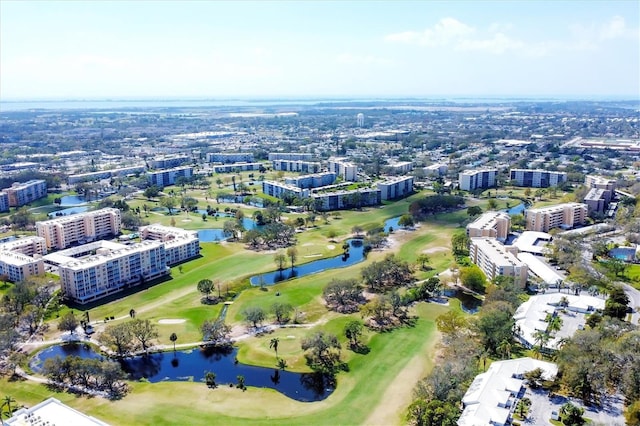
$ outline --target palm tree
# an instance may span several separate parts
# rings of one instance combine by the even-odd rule
[[[174,348],[174,353],[176,350],[176,342],[178,338],[176,333],[175,332],[170,335],[170,341],[173,342]]]
[[[270,340],[270,344],[269,347],[275,350],[276,359],[278,356],[277,354],[278,350],[279,338],[275,337],[277,338],[273,338]]]
[[[2,407],[6,406],[7,408],[8,414],[10,418],[13,412],[11,405],[11,404],[16,403],[16,400],[12,397],[10,395],[6,395],[3,400],[3,402]]]
[[[511,343],[505,339],[498,345],[497,350],[506,358],[510,358],[511,352]]]
[[[519,414],[521,418],[524,418],[525,413],[527,412],[529,408],[532,404],[532,402],[528,397],[524,397],[519,401],[518,406]]]

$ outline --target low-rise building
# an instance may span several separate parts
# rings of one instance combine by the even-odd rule
[[[493,280],[498,276],[504,276],[513,277],[515,284],[522,287],[526,285],[528,274],[528,267],[516,257],[517,249],[509,246],[505,246],[493,238],[470,238],[470,260],[481,269],[489,280]]]
[[[367,189],[343,190],[339,190],[312,194],[311,196],[314,200],[314,206],[321,211],[327,211],[379,205],[381,204],[381,191],[378,189],[369,188]]]
[[[539,368],[543,371],[542,378],[546,380],[553,380],[558,373],[558,369],[555,364],[530,358],[521,358],[503,361],[493,361],[486,372],[477,375],[462,399],[463,411],[457,422],[458,426],[505,426],[511,424],[511,414],[519,398],[524,395],[525,387],[524,373]]]
[[[425,167],[423,169],[425,176],[430,177],[438,177],[443,176],[447,173],[448,169],[448,164],[438,163],[437,164],[433,164]]]
[[[539,169],[510,169],[510,179],[516,186],[540,188],[555,187],[562,183],[567,181],[567,172],[548,171]]]
[[[0,251],[9,251],[21,253],[28,256],[41,255],[45,255],[47,252],[46,240],[44,238],[36,236],[30,236],[22,238],[0,243]]]
[[[251,163],[236,163],[217,165],[213,165],[212,168],[215,173],[229,173],[237,171],[251,171],[260,170],[260,167],[264,165],[259,162],[253,162]]]
[[[175,155],[170,155],[158,157],[148,160],[149,167],[153,169],[165,169],[178,167],[187,163],[191,162],[191,158],[185,154],[173,154]]]
[[[0,251],[0,275],[7,276],[9,281],[16,282],[23,281],[31,275],[40,275],[44,274],[44,263],[41,257],[36,258],[17,252],[5,250],[6,251]]]
[[[413,169],[413,163],[410,161],[405,161],[401,162],[393,162],[385,167],[389,170],[390,174],[406,174],[412,171]]]
[[[82,243],[109,236],[118,235],[121,231],[121,214],[119,210],[114,208],[107,208],[98,210],[36,222],[36,235],[45,239],[47,249],[64,249],[75,243]]]
[[[68,184],[71,185],[84,182],[88,182],[112,178],[113,177],[123,177],[136,174],[137,173],[143,173],[146,169],[146,165],[137,165],[135,166],[125,167],[107,170],[70,175],[68,178]]]
[[[154,185],[160,188],[164,188],[165,186],[174,185],[178,178],[183,178],[188,179],[193,176],[193,167],[189,166],[183,166],[170,169],[163,170],[152,172],[148,172],[148,178],[150,185]]]
[[[530,231],[548,232],[551,229],[559,227],[565,229],[569,229],[577,226],[582,225],[586,222],[588,209],[586,204],[578,203],[566,203],[533,209],[529,209],[525,211],[526,223],[526,229]]]
[[[245,152],[218,152],[214,153],[207,153],[207,161],[211,163],[221,163],[225,164],[232,163],[250,163],[254,162],[254,158],[253,153]]]
[[[498,170],[496,169],[485,169],[483,170],[465,170],[459,174],[459,185],[461,190],[472,191],[479,189],[483,189],[495,187]]]
[[[45,180],[32,180],[22,183],[15,183],[10,187],[4,190],[8,197],[9,206],[14,207],[20,207],[36,200],[47,196],[47,185]]]
[[[500,241],[505,241],[509,235],[511,223],[511,218],[506,212],[500,212],[490,211],[483,214],[473,222],[467,225],[466,230],[467,234],[470,238],[481,237],[490,237],[498,239]]]
[[[593,175],[586,175],[585,178],[585,185],[589,188],[594,188],[607,190],[612,192],[616,190],[617,184],[616,180],[605,177]]]
[[[66,405],[54,398],[48,398],[48,399],[32,407],[28,408],[23,407],[13,412],[8,420],[4,420],[3,424],[10,426],[66,425],[81,426],[109,426],[108,424],[93,417],[87,415]]]
[[[413,187],[414,179],[412,176],[401,176],[403,177],[390,178],[380,182],[377,182],[376,185],[381,194],[381,200],[390,200],[403,198],[413,193],[414,189]]]

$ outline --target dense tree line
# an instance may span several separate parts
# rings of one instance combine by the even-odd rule
[[[428,216],[454,209],[462,208],[464,206],[465,202],[464,198],[460,196],[444,195],[431,195],[411,203],[409,207],[409,212],[417,221],[422,220]]]

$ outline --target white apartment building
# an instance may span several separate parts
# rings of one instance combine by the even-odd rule
[[[150,168],[155,169],[165,169],[178,167],[186,163],[191,162],[191,158],[185,154],[174,154],[165,156],[157,157],[148,161]]]
[[[391,178],[381,182],[377,182],[376,185],[381,194],[381,200],[389,200],[403,198],[413,193],[414,178],[411,176],[404,176],[396,178]]]
[[[483,214],[473,222],[466,226],[467,235],[471,238],[482,237],[489,237],[498,239],[500,241],[506,240],[510,231],[511,220],[509,215],[504,212],[489,211]]]
[[[109,179],[113,177],[123,177],[128,175],[132,175],[136,173],[142,173],[146,170],[146,166],[142,165],[112,169],[71,175],[68,178],[68,184],[70,185],[85,182],[95,181],[105,179]]]
[[[496,180],[498,173],[497,169],[486,169],[484,170],[468,170],[464,171],[459,174],[459,185],[461,190],[469,191],[473,191],[477,189],[484,189],[494,187],[496,186]]]
[[[8,212],[10,209],[9,201],[9,197],[7,193],[4,191],[0,191],[0,212]]]
[[[268,161],[282,160],[299,161],[308,161],[313,159],[314,154],[310,153],[291,153],[279,152],[277,153],[268,153]]]
[[[44,274],[44,263],[41,257],[40,258],[36,258],[17,252],[5,250],[6,251],[0,251],[0,275],[4,275],[8,277],[9,281],[16,282],[23,281],[28,277],[32,275],[39,275]]]
[[[251,171],[260,170],[260,167],[263,166],[263,163],[257,162],[250,163],[233,163],[229,164],[213,165],[212,168],[215,173],[229,173],[237,171]]]
[[[154,224],[140,228],[140,235],[142,240],[151,240],[162,241],[164,244],[167,265],[174,265],[198,256],[200,251],[199,240],[197,232],[174,227],[169,227],[158,224]]]
[[[193,167],[187,166],[182,166],[184,167],[179,167],[152,172],[148,172],[148,178],[150,185],[154,185],[160,188],[164,188],[165,186],[174,185],[178,178],[182,177],[188,179],[193,176]]]
[[[405,161],[403,162],[395,162],[388,165],[386,167],[390,172],[398,174],[405,174],[411,172],[413,169],[413,163],[410,161]]]
[[[244,162],[246,163],[250,163],[254,162],[254,158],[253,153],[233,152],[227,152],[223,153],[219,152],[217,153],[207,153],[207,162],[214,163],[223,163],[223,164]]]
[[[357,174],[358,170],[357,166],[353,163],[349,162],[342,158],[334,158],[328,160],[328,167],[329,171],[334,173],[339,176],[345,181],[350,181],[354,182],[358,180]]]
[[[22,183],[15,183],[9,188],[4,189],[4,191],[8,196],[9,206],[14,207],[19,207],[41,198],[46,197],[47,193],[47,185],[45,180],[32,180]]]
[[[448,170],[448,165],[440,163],[438,164],[434,164],[427,166],[422,169],[426,177],[437,177],[442,176],[446,174]]]
[[[352,208],[356,207],[373,206],[381,204],[381,190],[370,188],[369,189],[341,190],[317,193],[310,195],[314,200],[314,204],[319,211],[327,211]]]
[[[168,275],[170,270],[167,264],[164,242],[158,241],[144,241],[137,244],[125,246],[114,250],[110,248],[102,248],[97,250],[97,254],[79,259],[71,258],[59,266],[62,291],[65,298],[81,303],[91,302],[120,291],[127,287],[136,286],[157,278]]]
[[[284,195],[289,194],[302,198],[308,198],[310,194],[309,189],[301,188],[294,185],[272,181],[262,181],[262,190],[264,194],[278,198],[282,198]]]
[[[527,187],[542,188],[553,187],[557,186],[561,183],[566,182],[567,178],[567,172],[548,171],[539,169],[510,169],[510,179],[518,186]]]
[[[526,223],[526,230],[531,231],[548,232],[550,229],[559,227],[567,229],[584,224],[587,217],[588,208],[586,204],[580,203],[566,203],[562,204],[534,209],[529,209],[525,211]]]
[[[517,252],[517,248],[512,248],[505,246],[493,238],[483,238],[471,238],[470,247],[470,259],[475,264],[485,273],[487,279],[492,280],[498,276],[509,276],[514,278],[514,284],[524,287],[526,285],[528,274],[528,267],[516,257]]]
[[[321,163],[304,161],[302,160],[272,160],[272,166],[273,170],[278,171],[284,171],[306,173],[316,173],[320,172],[321,168]]]
[[[121,228],[121,214],[119,210],[114,208],[106,208],[99,210],[51,219],[46,221],[36,222],[36,232],[38,236],[44,238],[48,249],[64,249],[75,243],[82,243],[88,241],[92,241],[103,237],[120,234]]]
[[[46,255],[47,251],[46,242],[44,238],[36,236],[30,236],[6,242],[0,244],[0,251],[8,251],[20,253],[28,256],[41,255]]]
[[[585,176],[585,185],[589,188],[594,188],[608,190],[613,192],[616,188],[617,184],[616,180],[600,176],[590,175]]]
[[[334,183],[336,179],[336,174],[331,172],[321,172],[323,173],[310,174],[293,177],[289,177],[285,178],[285,183],[289,185],[293,185],[302,188],[316,188],[330,185]]]

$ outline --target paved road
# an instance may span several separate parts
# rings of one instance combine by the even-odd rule
[[[623,284],[623,289],[624,287],[625,292],[629,298],[630,302],[629,304],[633,310],[631,321],[634,324],[640,325],[640,291],[631,286],[627,284]]]

